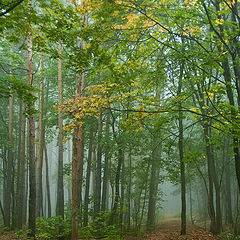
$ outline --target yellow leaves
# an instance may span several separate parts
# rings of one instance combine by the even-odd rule
[[[194,113],[200,113],[200,110],[196,107],[194,107],[190,109],[188,110]]]
[[[130,29],[139,28],[137,27],[143,28],[147,28],[151,27],[156,23],[148,18],[146,18],[142,15],[133,13],[129,13],[125,18],[122,19],[126,22],[125,24],[115,25],[114,24],[113,29],[123,30]],[[119,15],[119,12],[117,11],[115,11],[114,14],[116,17],[118,13]],[[132,38],[134,38],[134,35],[131,35]],[[137,35],[137,33],[135,37],[136,39]]]
[[[215,22],[216,25],[223,25],[224,21],[223,19],[216,19]]]
[[[81,4],[78,4],[76,7],[77,12],[83,15],[86,15],[89,11],[93,12],[97,9],[98,9],[102,6],[103,2],[104,1],[96,0],[82,0]],[[71,3],[76,3],[79,1],[75,0],[71,0]]]
[[[202,28],[198,27],[200,26],[195,26],[192,25],[184,27],[182,29],[182,35],[186,35],[190,34],[194,36],[195,35],[199,36],[202,31]]]
[[[192,0],[185,0],[184,3],[186,5],[192,6],[196,4],[196,1]]]

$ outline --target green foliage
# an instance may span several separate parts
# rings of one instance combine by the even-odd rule
[[[232,231],[226,230],[228,231],[225,231],[218,235],[218,237],[222,240],[236,240],[240,239],[240,235],[236,235],[231,232]]]
[[[80,237],[85,239],[96,238],[103,238],[109,240],[119,240],[123,239],[120,227],[121,226],[109,224],[108,221],[110,214],[109,212],[103,212],[105,213],[101,213],[101,215],[93,220],[89,225],[90,226],[80,228],[79,231],[79,235]]]
[[[63,237],[67,239],[70,237],[71,232],[70,219],[64,219],[63,220],[61,216],[54,216],[56,217],[46,218],[48,219],[42,218],[37,218],[36,225],[36,237],[39,239],[46,240],[44,239],[54,240],[60,237]],[[19,237],[17,238],[24,240],[29,230],[23,231],[25,230],[18,230],[15,234]]]
[[[41,239],[55,239],[58,237],[69,237],[71,232],[70,219],[64,219],[60,216],[55,216],[57,217],[46,218],[48,219],[41,218],[37,218],[36,225],[37,232],[37,236]]]

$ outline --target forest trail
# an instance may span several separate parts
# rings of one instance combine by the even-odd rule
[[[155,231],[147,234],[143,237],[140,238],[138,237],[127,238],[127,240],[218,240],[220,239],[214,236],[210,233],[190,223],[187,223],[187,235],[185,236],[180,236],[180,219],[178,218],[169,218],[160,222],[158,229]]]

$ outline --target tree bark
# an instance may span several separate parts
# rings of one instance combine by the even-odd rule
[[[72,240],[77,240],[78,236],[78,208],[80,204],[80,201],[82,193],[82,185],[83,163],[84,148],[83,137],[83,126],[82,124],[77,126],[74,130],[73,137],[73,145],[72,172]],[[83,97],[84,95],[85,81],[85,71],[83,71],[81,75],[77,72],[76,85],[76,97]],[[82,42],[81,48],[84,49],[86,48],[86,43],[87,42],[83,41]],[[88,19],[87,14],[84,18],[85,25],[89,24],[88,23]]]
[[[150,180],[149,199],[148,206],[147,225],[147,230],[150,231],[154,230],[155,229],[156,215],[156,205],[157,199],[158,181],[160,156],[160,148],[159,143],[155,136],[155,143],[158,144],[157,146],[153,144],[153,147],[151,161],[151,173]]]
[[[56,213],[64,218],[64,196],[63,175],[63,115],[62,110],[58,110],[58,126],[59,130],[58,135],[58,171],[57,192],[57,206]],[[60,109],[63,103],[62,94],[63,90],[62,85],[62,47],[61,40],[59,40],[58,47],[58,52],[59,56],[58,61],[58,104]]]
[[[48,218],[51,217],[51,197],[50,190],[49,175],[48,157],[46,144],[44,143],[45,160],[46,172],[46,185],[47,197],[48,213]]]
[[[104,151],[104,170],[103,179],[102,196],[102,200],[101,211],[103,211],[103,212],[107,210],[107,204],[108,198],[107,200],[108,188],[108,183],[109,165],[109,151],[110,147],[109,138],[110,137],[109,134],[110,130],[109,127],[110,119],[110,115],[111,114],[107,113],[106,128],[105,132],[106,140],[106,145]]]
[[[40,55],[40,63],[39,65],[41,77],[40,75],[40,83],[39,102],[39,137],[38,156],[37,162],[36,177],[36,217],[38,217],[42,216],[43,207],[42,202],[43,202],[42,193],[42,177],[43,157],[43,151],[44,135],[43,116],[44,112],[43,108],[44,100],[44,83],[42,74],[43,72],[43,57],[41,52]]]
[[[5,222],[5,226],[8,228],[10,228],[11,224],[10,216],[12,199],[12,194],[13,188],[12,190],[13,184],[12,186],[13,166],[13,97],[12,90],[10,90],[9,103],[9,110],[8,129],[8,139],[9,143],[8,154],[8,158],[6,170],[7,170],[6,175],[6,191],[4,195],[4,200]]]
[[[102,160],[102,127],[103,123],[102,116],[102,112],[99,117],[98,126],[98,138],[97,153],[96,172],[96,184],[94,192],[95,199],[94,204],[94,217],[96,218],[98,217],[100,212],[101,194],[101,178]]]
[[[122,166],[124,159],[123,151],[120,146],[118,146],[118,160],[116,173],[115,178],[115,195],[114,199],[113,208],[110,216],[109,223],[112,224],[116,223],[119,219],[118,219],[119,217],[117,213],[118,203],[119,205],[120,191],[120,187],[119,189],[120,183],[120,175]],[[118,144],[119,145],[119,142]]]
[[[29,127],[29,141],[28,145],[29,159],[29,215],[28,222],[30,231],[31,230],[27,236],[35,238],[36,224],[36,189],[35,156],[35,130],[34,115],[32,112],[34,109],[34,104],[29,105],[30,113],[28,117]],[[30,30],[28,33],[28,41],[27,58],[28,80],[29,85],[34,86],[33,75],[33,62],[32,41],[32,34]]]
[[[25,105],[24,103],[22,113],[21,128],[21,141],[20,154],[19,173],[19,177],[18,175],[19,181],[18,191],[17,208],[18,224],[18,228],[22,228],[23,222],[23,209],[25,194],[25,132],[26,124],[25,109]]]
[[[91,168],[92,161],[93,147],[93,131],[91,128],[90,132],[89,143],[88,154],[87,165],[86,182],[85,192],[84,203],[84,211],[83,222],[83,226],[87,226],[88,224],[88,212],[89,198],[90,186]]]

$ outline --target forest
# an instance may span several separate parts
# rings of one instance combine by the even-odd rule
[[[14,234],[9,239],[113,239],[179,239],[213,239],[240,240],[240,57],[240,2],[236,0],[39,0],[0,0],[0,221],[0,239],[7,234]],[[159,237],[157,233],[162,220],[170,218],[177,219],[177,238]],[[206,230],[209,238],[183,238],[189,234],[190,225]],[[170,214],[166,213],[167,195],[176,199],[178,210]],[[155,232],[155,238],[145,237]]]

